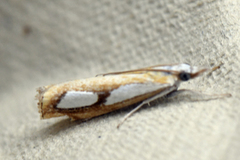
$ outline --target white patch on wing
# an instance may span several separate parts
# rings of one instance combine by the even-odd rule
[[[96,93],[83,91],[68,91],[58,104],[56,107],[57,108],[67,109],[74,108],[84,107],[85,106],[89,106],[97,102],[98,100],[98,95]]]
[[[162,88],[165,87],[169,86],[169,84],[160,84],[162,85],[149,83],[141,84],[143,83],[138,83],[136,84],[130,84],[122,86],[112,91],[110,95],[106,100],[105,105],[109,105],[124,101],[125,100],[133,98],[137,96],[152,92]]]

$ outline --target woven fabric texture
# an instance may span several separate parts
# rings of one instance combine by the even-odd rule
[[[60,0],[56,1],[36,0],[1,0],[0,5],[0,112],[0,159],[32,159],[39,160],[46,159],[117,160],[129,159],[148,160],[170,159],[174,160],[237,160],[240,156],[240,95],[240,60],[239,56],[240,48],[240,0],[201,0],[197,1],[187,0],[134,1],[126,0],[119,1],[105,0],[98,1],[90,0],[70,1]],[[85,122],[72,122],[66,117],[44,120],[40,120],[35,96],[37,87],[77,79],[92,77],[97,74],[141,68],[158,64],[184,62],[198,66],[206,66],[210,67],[223,63],[222,67],[212,73],[182,84],[180,88],[185,88],[209,94],[231,93],[233,97],[208,101],[189,101],[185,99],[159,100],[152,102],[149,107],[145,106],[131,117],[119,129],[115,128],[121,120],[133,107],[101,116]]]

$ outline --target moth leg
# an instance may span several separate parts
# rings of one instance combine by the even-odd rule
[[[143,106],[143,105],[148,104],[152,101],[156,100],[157,99],[166,95],[167,98],[172,98],[179,97],[180,95],[181,100],[186,98],[191,101],[205,101],[217,99],[229,97],[233,96],[232,95],[228,93],[224,94],[214,94],[210,95],[195,91],[186,89],[177,90],[174,88],[170,88],[168,91],[168,93],[164,92],[162,92],[152,97],[141,102],[139,105],[126,115],[125,116],[121,122],[117,125],[117,129],[118,128],[131,116]],[[195,100],[194,98],[195,95]]]
[[[227,93],[223,94],[207,94],[196,91],[185,89],[180,89],[182,90],[177,90],[172,92],[167,95],[168,100],[169,99],[174,98],[178,98],[182,100],[197,101],[207,101],[211,100],[224,98],[229,97],[231,97],[231,94]]]
[[[126,115],[125,115],[123,119],[117,126],[118,130],[119,128],[124,122],[125,121],[138,110],[146,103],[141,102],[143,103],[140,104],[130,112]]]
[[[173,86],[175,87],[170,87],[163,92],[161,92],[158,94],[143,101],[135,108],[126,115],[125,115],[123,119],[117,126],[118,130],[120,126],[132,115],[142,107],[143,105],[148,104],[150,107],[149,103],[150,105],[150,102],[155,100],[166,95],[167,94],[175,90],[176,90],[177,87]]]

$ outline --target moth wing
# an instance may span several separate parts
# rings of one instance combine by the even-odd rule
[[[103,97],[99,99],[101,103],[99,104],[98,102],[89,106],[85,106],[80,107],[75,109],[75,114],[74,112],[68,113],[66,114],[74,120],[79,119],[86,119],[94,117],[114,111],[128,106],[140,102],[144,101],[149,100],[148,102],[150,102],[158,98],[162,97],[166,95],[177,88],[176,86],[172,86],[168,84],[158,84],[154,85],[136,84],[137,85],[132,84],[130,85],[126,85],[115,90],[111,92],[111,94],[107,97]],[[87,107],[87,112],[85,112],[85,107]],[[138,88],[141,87],[142,89]]]

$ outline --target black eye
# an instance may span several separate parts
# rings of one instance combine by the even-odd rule
[[[181,72],[179,75],[180,80],[184,81],[188,81],[191,77],[191,75],[190,74],[185,72]]]

